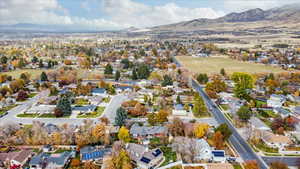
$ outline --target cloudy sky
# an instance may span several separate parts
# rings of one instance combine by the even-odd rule
[[[83,29],[88,29],[107,30],[128,28],[128,27],[132,26],[140,28],[153,26],[172,23],[199,18],[216,18],[231,12],[242,11],[253,8],[258,8],[266,9],[296,2],[300,0],[0,0],[0,24],[5,25],[25,23],[52,25],[61,25],[70,26]]]

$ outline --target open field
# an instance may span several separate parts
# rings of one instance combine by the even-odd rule
[[[262,72],[269,73],[277,73],[286,71],[278,67],[269,66],[267,65],[259,64],[248,62],[243,62],[235,60],[229,58],[221,57],[198,58],[194,58],[190,56],[177,56],[178,61],[182,63],[182,65],[191,71],[195,73],[203,73],[212,74],[219,73],[221,68],[225,69],[226,73],[230,74],[234,72],[238,72],[257,73],[264,73]]]
[[[13,77],[14,78],[19,78],[22,73],[29,73],[33,79],[38,78],[43,71],[46,72],[50,71],[46,69],[20,69],[16,70],[8,72],[6,72],[2,73]]]

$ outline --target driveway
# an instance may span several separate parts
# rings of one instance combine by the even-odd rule
[[[109,103],[109,104],[105,109],[103,114],[102,117],[107,117],[109,119],[110,123],[114,124],[115,122],[116,113],[118,108],[121,107],[121,104],[129,99],[128,96],[127,96],[123,94],[118,94],[120,95],[113,96]]]

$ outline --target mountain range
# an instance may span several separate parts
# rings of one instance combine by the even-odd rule
[[[297,28],[300,23],[300,4],[294,4],[292,5],[287,5],[282,7],[274,8],[267,10],[263,10],[259,8],[253,9],[238,13],[234,12],[226,15],[222,17],[214,19],[195,19],[190,21],[186,21],[172,24],[153,27],[152,30],[160,31],[167,30],[186,31],[206,29],[215,29],[222,28],[220,29],[233,28],[239,29],[244,28],[271,27],[278,28],[282,27]]]
[[[136,32],[163,31],[186,31],[209,30],[220,30],[224,31],[229,30],[242,30],[262,28],[265,29],[271,28],[272,29],[294,29],[300,32],[300,4],[293,4],[267,10],[263,10],[259,8],[253,9],[238,13],[236,12],[231,13],[219,18],[213,19],[207,19],[203,18],[171,24],[158,26],[142,29],[131,27],[127,29],[120,30],[120,32],[131,32],[136,33]],[[75,26],[48,25],[41,25],[26,23],[19,23],[21,24],[9,25],[0,25],[0,32],[94,32],[100,30],[80,30],[73,27]]]

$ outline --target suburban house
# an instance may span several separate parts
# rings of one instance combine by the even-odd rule
[[[211,160],[212,158],[212,149],[209,145],[205,139],[197,139],[196,142],[196,157],[194,157],[198,160]]]
[[[290,116],[291,114],[292,113],[288,110],[281,107],[277,107],[273,109],[274,112],[278,114],[282,117],[284,118]]]
[[[288,136],[280,135],[276,135],[269,131],[262,131],[261,134],[261,139],[269,146],[275,148],[280,148],[280,149],[285,147],[286,146],[290,145],[292,142],[292,141]]]
[[[185,110],[183,105],[181,104],[176,104],[175,106],[174,104],[174,109],[172,111],[172,115],[177,116],[187,116],[188,115],[188,111]]]
[[[282,107],[282,106],[286,100],[286,97],[282,95],[280,95],[272,94],[268,100],[267,99],[267,103],[268,107],[274,107],[272,108],[278,107]]]
[[[33,106],[29,109],[26,111],[26,113],[31,114],[48,114],[53,113],[55,108],[56,108],[56,105],[35,105]]]
[[[22,150],[20,151],[16,151],[4,153],[0,153],[0,163],[6,164],[6,166],[10,166],[12,168],[22,167],[32,156],[34,153],[30,150]]]
[[[135,138],[142,138],[140,139],[147,138],[160,137],[167,136],[168,130],[166,127],[162,126],[139,126],[136,122],[135,125],[134,123],[130,129],[130,134]]]
[[[107,97],[107,94],[106,89],[102,88],[97,88],[93,89],[91,93],[92,93],[93,96],[98,96]]]
[[[251,125],[252,129],[254,129],[266,131],[271,131],[270,127],[269,127],[263,122],[258,118],[256,117],[251,117],[249,121]]]
[[[51,168],[62,169],[66,167],[69,163],[71,159],[75,157],[75,152],[73,151],[66,151],[62,153],[53,154],[45,153],[44,152],[39,154],[40,155],[35,156],[30,160],[29,165],[31,169],[36,169]]]
[[[126,143],[126,150],[128,153],[132,161],[136,164],[138,168],[145,169],[157,168],[158,167],[163,163],[165,159],[162,151],[158,148],[150,150],[149,149],[148,147],[141,145],[132,143],[128,143],[127,145]]]
[[[133,91],[133,87],[131,86],[125,85],[127,86],[123,85],[116,85],[115,88],[117,93],[126,92],[132,92]]]
[[[96,110],[97,106],[93,105],[86,105],[84,106],[76,106],[72,107],[72,112],[75,113],[79,114],[80,113],[85,113],[83,114],[94,112]]]
[[[214,150],[210,153],[212,153],[212,160],[215,162],[225,163],[226,159],[225,152],[224,150]]]
[[[104,157],[105,156],[111,153],[111,149],[107,148],[98,148],[90,146],[87,146],[80,149],[80,158],[82,162],[91,161],[102,161]]]

